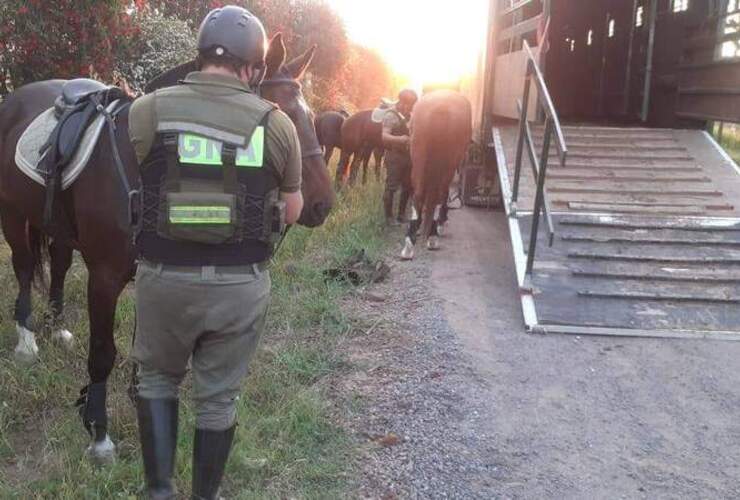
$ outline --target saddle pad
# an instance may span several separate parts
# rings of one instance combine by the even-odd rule
[[[382,123],[384,119],[386,114],[389,110],[384,108],[378,108],[374,109],[371,116],[371,120],[376,123]]]
[[[23,133],[16,147],[15,162],[19,169],[30,178],[41,185],[45,185],[44,177],[38,168],[41,157],[39,151],[47,141],[58,121],[54,113],[54,108],[50,108],[36,118]],[[99,115],[88,128],[85,133],[78,149],[70,163],[64,169],[62,176],[62,190],[67,189],[80,175],[88,163],[105,123],[103,115]],[[106,109],[110,112],[115,109],[119,101],[114,101]]]

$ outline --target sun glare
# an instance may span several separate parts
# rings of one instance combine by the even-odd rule
[[[383,56],[402,83],[417,88],[427,85],[455,83],[475,71],[484,42],[488,17],[488,0],[461,0],[452,4],[422,0],[375,0],[371,2],[354,0],[329,0],[345,21],[349,36],[357,42],[377,50]]]

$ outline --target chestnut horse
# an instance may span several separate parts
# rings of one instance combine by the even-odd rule
[[[51,277],[49,298],[55,317],[55,338],[70,341],[72,335],[61,327],[64,280],[72,261],[73,248],[80,252],[88,270],[88,309],[90,325],[88,363],[89,384],[83,388],[78,404],[82,420],[92,439],[89,451],[93,461],[107,461],[115,457],[115,447],[107,434],[106,385],[117,357],[113,334],[116,305],[120,294],[134,274],[136,256],[127,212],[128,202],[123,183],[112,160],[114,152],[108,134],[104,131],[85,170],[67,190],[63,191],[58,205],[70,221],[70,233],[75,235],[65,240],[56,237],[49,246]],[[15,352],[20,358],[35,359],[38,351],[34,334],[30,328],[32,279],[42,272],[46,237],[42,232],[44,189],[21,172],[14,162],[16,145],[24,130],[40,113],[53,106],[64,82],[58,79],[29,84],[18,89],[0,105],[0,219],[6,239],[12,250],[12,261],[19,287],[15,310],[15,317],[19,342]],[[313,127],[312,114],[306,105],[297,81],[312,59],[313,49],[287,64],[285,47],[280,36],[276,36],[271,43],[268,55],[268,71],[262,95],[285,110],[297,127],[303,153],[303,194],[306,202],[299,223],[311,227],[322,225],[334,202],[334,194]],[[140,184],[137,161],[128,136],[128,108],[118,115],[114,136],[128,183],[134,187]],[[191,63],[170,71],[158,80],[160,87],[177,83],[195,65]]]
[[[368,165],[372,154],[375,158],[375,175],[378,180],[380,176],[380,169],[384,150],[382,142],[382,124],[371,121],[373,110],[363,110],[346,119],[341,130],[341,155],[336,174],[335,184],[338,189],[348,181],[351,186],[355,182],[360,164],[362,162],[363,172],[362,183],[366,184]]]
[[[344,122],[349,115],[344,111],[327,111],[318,115],[315,120],[316,133],[320,144],[324,149],[324,159],[328,165],[335,149],[341,147],[341,129]]]
[[[431,250],[438,250],[438,223],[442,208],[446,205],[450,186],[456,170],[463,162],[472,137],[472,110],[470,102],[459,93],[447,90],[438,90],[424,95],[415,106],[411,126],[411,141],[410,146],[412,165],[411,177],[413,193],[412,215],[401,257],[406,260],[413,259],[417,233],[421,227],[421,235],[427,239],[427,247]]]

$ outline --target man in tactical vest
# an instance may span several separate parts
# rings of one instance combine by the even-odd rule
[[[287,116],[254,93],[264,77],[267,41],[261,21],[241,7],[229,6],[211,11],[200,26],[198,43],[200,71],[189,74],[180,85],[160,90],[136,100],[131,109],[129,120],[130,137],[138,158],[143,182],[142,224],[138,238],[140,258],[136,279],[137,331],[132,354],[139,367],[137,411],[142,452],[149,497],[159,499],[176,498],[172,479],[178,426],[178,389],[191,361],[196,425],[193,454],[192,499],[216,499],[234,435],[236,423],[236,400],[265,323],[271,284],[266,264],[286,224],[296,223],[302,209],[300,148],[296,130]]]
[[[412,90],[406,89],[399,93],[398,100],[394,107],[385,114],[382,127],[382,141],[387,150],[385,161],[387,171],[385,190],[383,199],[385,215],[387,224],[393,224],[393,205],[396,191],[401,190],[397,220],[400,224],[404,222],[409,198],[411,191],[411,159],[409,149],[409,128],[408,123],[413,109],[418,99],[417,94]]]

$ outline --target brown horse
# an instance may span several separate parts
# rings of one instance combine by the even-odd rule
[[[347,182],[352,186],[355,181],[360,163],[362,163],[363,171],[362,183],[366,183],[368,166],[372,154],[375,158],[375,175],[377,180],[380,176],[380,168],[384,151],[382,141],[382,124],[373,122],[371,117],[374,110],[363,110],[349,117],[344,123],[341,130],[341,148],[342,152],[336,174],[335,184],[338,189]]]
[[[441,210],[447,203],[449,188],[456,170],[464,160],[466,152],[472,138],[472,110],[469,101],[459,93],[447,90],[439,90],[424,95],[415,106],[411,126],[411,146],[412,170],[411,175],[413,194],[412,216],[401,257],[406,260],[413,259],[417,233],[421,227],[422,236],[427,237],[427,247],[431,250],[438,250],[438,224]]]
[[[49,247],[51,274],[49,298],[56,321],[55,337],[70,341],[71,335],[58,323],[62,313],[64,281],[72,260],[73,248],[80,252],[88,270],[88,309],[90,324],[88,367],[90,382],[82,391],[79,403],[80,415],[93,440],[88,452],[95,461],[107,461],[115,456],[115,448],[107,433],[106,384],[117,355],[113,334],[115,310],[119,295],[135,271],[135,251],[127,215],[128,202],[121,177],[116,173],[112,145],[106,134],[96,146],[86,169],[68,189],[62,192],[59,206],[71,222],[73,237],[66,240],[55,238]],[[30,84],[18,89],[0,105],[0,218],[5,236],[12,250],[12,261],[19,287],[15,310],[19,342],[15,352],[23,358],[35,358],[38,350],[34,334],[30,328],[32,279],[43,267],[42,257],[46,239],[41,232],[44,202],[44,189],[22,173],[15,164],[14,154],[19,137],[33,119],[54,104],[64,82],[59,79]],[[268,55],[268,72],[262,94],[288,113],[298,129],[303,155],[303,194],[306,202],[299,224],[312,227],[322,224],[334,203],[334,194],[314,131],[312,114],[306,105],[297,81],[311,61],[313,50],[285,65],[285,47],[279,35],[271,43]],[[133,186],[139,185],[138,165],[128,135],[128,109],[117,116],[115,139],[127,181]],[[176,82],[192,68],[192,64],[176,68],[158,80],[161,87]]]
[[[315,120],[316,133],[320,144],[324,149],[324,159],[328,165],[333,154],[335,148],[341,148],[341,129],[344,122],[349,115],[344,111],[326,111],[318,115]]]

